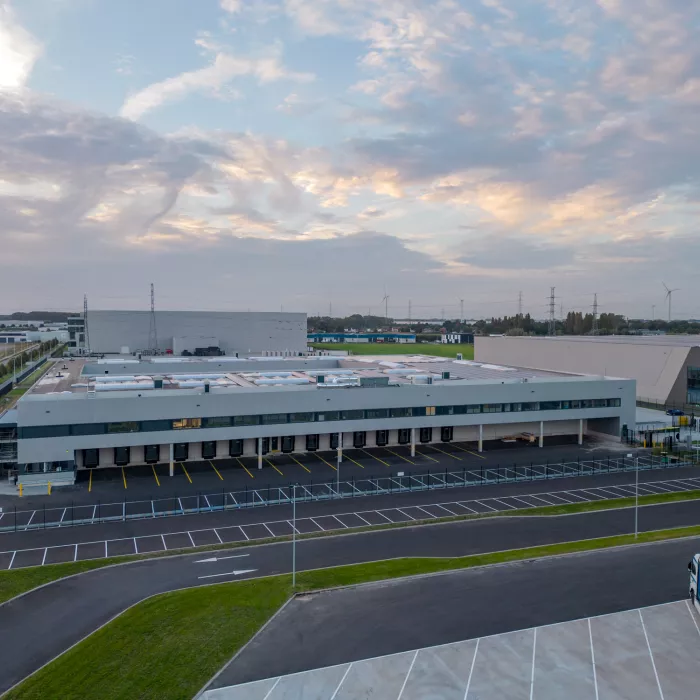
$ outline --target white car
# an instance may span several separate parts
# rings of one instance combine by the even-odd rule
[[[687,566],[690,573],[689,598],[694,605],[700,605],[700,594],[698,586],[698,572],[700,568],[700,554],[696,554]]]

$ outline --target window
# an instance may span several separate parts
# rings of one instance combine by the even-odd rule
[[[356,431],[353,435],[353,446],[356,448],[364,448],[366,444],[366,432],[362,431]]]
[[[172,429],[172,425],[171,421],[167,420],[149,420],[147,421],[142,421],[141,423],[142,431],[168,431]]]
[[[606,404],[610,407],[620,407],[621,405],[621,400],[618,398],[614,398],[612,399],[608,399]]]
[[[700,367],[695,367],[689,366],[687,369],[687,402],[692,404],[696,403],[700,403]]]
[[[229,455],[232,457],[239,457],[243,455],[244,443],[242,439],[234,439],[229,441]]]
[[[263,425],[278,424],[283,423],[287,423],[287,413],[277,413],[275,414],[266,414],[261,416]]]
[[[398,432],[398,444],[408,444],[410,441],[410,429],[400,429]]]
[[[343,420],[359,420],[364,419],[364,410],[349,410],[341,412],[341,416]]]
[[[327,411],[323,413],[316,413],[316,421],[320,422],[325,421],[334,421],[340,419],[340,411]]]
[[[594,407],[598,408],[607,406],[607,400],[605,399],[594,399],[593,402]]]
[[[453,427],[441,427],[441,442],[450,442],[453,438]]]
[[[144,461],[149,464],[157,463],[160,458],[160,445],[146,445],[144,449]]]
[[[432,428],[420,428],[419,438],[421,443],[430,443],[432,440]]]
[[[456,415],[461,415],[466,413],[468,408],[464,405],[453,406],[455,416]]]
[[[123,447],[114,447],[114,463],[118,466],[127,466],[130,461],[130,449],[127,445]]]
[[[294,451],[295,445],[295,436],[284,436],[281,440],[281,451],[285,453],[290,453]]]
[[[203,427],[207,428],[211,428],[228,427],[232,425],[232,418],[227,416],[223,416],[219,417],[209,417],[203,419]]]
[[[428,416],[435,416],[436,414],[436,407],[432,406],[434,407],[426,407],[425,410],[425,415]]]
[[[468,405],[467,404],[466,409],[467,414],[472,414],[481,413],[481,405]]]
[[[188,459],[189,449],[189,443],[176,443],[173,447],[173,455],[175,461],[185,461]]]
[[[289,413],[289,422],[294,423],[313,422],[315,418],[315,414],[312,412],[304,412],[300,413]]]
[[[92,448],[83,450],[83,465],[88,468],[94,468],[99,466],[99,449]]]
[[[306,435],[306,451],[314,451],[318,449],[319,445],[319,434]]]
[[[183,429],[202,428],[202,418],[184,418],[180,419],[173,420],[172,425],[172,429]]]
[[[377,446],[386,446],[388,443],[388,430],[378,430],[375,434],[375,441]]]
[[[215,459],[217,451],[216,446],[216,441],[202,441],[201,451],[202,459]]]
[[[140,426],[139,422],[135,421],[124,421],[122,422],[107,423],[107,433],[123,433],[140,432]]]
[[[502,404],[498,403],[499,404],[483,404],[482,409],[483,413],[495,413],[502,412]]]
[[[56,437],[69,436],[69,425],[44,425],[42,426],[37,426],[19,427],[19,439]]]
[[[561,403],[561,407],[563,410],[567,410],[571,408],[571,401],[562,401]]]
[[[412,408],[391,408],[390,411],[390,415],[392,418],[411,417],[412,415]]]
[[[540,403],[540,410],[559,410],[561,407],[561,402],[557,401],[544,401]]]
[[[453,415],[454,413],[454,407],[452,406],[440,406],[436,407],[436,414],[439,415]]]
[[[339,445],[339,437],[340,437],[338,433],[331,433],[330,438],[330,449],[334,450],[338,449]]]
[[[101,423],[95,424],[73,424],[70,428],[71,435],[86,435],[103,434],[105,431],[105,425]]]
[[[591,400],[581,400],[581,408],[592,408],[593,406],[593,401]]]
[[[535,411],[539,410],[539,402],[525,402],[521,403],[522,411]]]
[[[573,400],[570,402],[572,410],[573,409],[577,409],[581,408],[581,401],[579,400]]]
[[[389,417],[389,413],[388,409],[367,409],[365,412],[365,417],[368,419],[372,419],[385,418]]]
[[[260,417],[255,415],[247,416],[233,416],[233,422],[234,426],[247,426],[258,425]]]

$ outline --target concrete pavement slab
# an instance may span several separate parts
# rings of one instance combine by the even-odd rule
[[[388,657],[384,657],[357,662],[351,665],[346,677],[335,696],[335,700],[356,700],[360,698],[397,698],[403,685],[412,663],[415,652],[406,652]]]
[[[314,673],[303,673],[281,678],[269,695],[266,700],[317,700],[321,698],[330,698],[332,694],[327,690],[337,688],[343,680],[350,664],[345,664],[318,670]]]
[[[269,700],[269,694],[277,681],[278,680],[273,678],[254,682],[240,686],[210,690],[203,695],[204,700]]]

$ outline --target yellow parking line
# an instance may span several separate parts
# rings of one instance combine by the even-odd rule
[[[160,486],[160,484],[157,473],[155,467],[155,465],[152,465],[152,468],[155,479],[158,486]]]
[[[435,450],[442,453],[452,457],[460,461],[463,459],[449,452],[436,447],[432,445],[430,447]]]
[[[210,464],[220,479],[221,480],[223,481],[224,479],[222,475],[221,475],[219,471],[213,463],[214,462],[209,461]]]
[[[276,471],[281,475],[283,475],[283,474],[280,469],[275,466],[269,459],[265,458],[265,461]]]
[[[383,448],[392,454],[410,463],[411,464],[415,464],[415,462],[414,462],[407,457],[405,457],[402,455],[394,451],[387,447]]]
[[[360,449],[360,451],[375,459],[386,466],[392,466],[387,462],[385,461],[363,449]]]
[[[89,475],[89,492],[91,492],[92,484],[92,474],[93,470],[91,468]]]
[[[416,453],[429,459],[435,462],[438,462],[438,460],[425,453],[421,452],[416,448]]]
[[[336,466],[335,466],[323,458],[321,455],[314,453],[314,456],[321,460],[323,462],[334,470],[337,471],[337,470]]]
[[[364,470],[365,467],[350,457],[348,455],[344,454],[343,457],[349,460],[361,468],[363,468]]]
[[[190,483],[192,483],[192,480],[183,463],[179,463],[182,468],[186,476]]]
[[[127,486],[127,482],[125,474],[124,467],[121,467],[122,474],[124,487],[126,490]]]
[[[239,458],[236,458],[236,460],[240,465],[246,472],[250,477],[252,479],[254,479],[254,476],[247,468]]]
[[[482,455],[474,452],[462,447],[457,444],[453,444],[453,446],[460,450],[468,453],[474,456],[478,457],[482,459],[486,459],[487,458]]]
[[[304,469],[309,473],[311,473],[311,470],[309,469],[297,459],[292,455],[290,454],[289,456],[300,466]]]

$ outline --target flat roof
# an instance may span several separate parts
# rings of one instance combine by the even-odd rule
[[[609,343],[643,345],[690,347],[700,346],[700,335],[611,335],[589,336],[511,336],[517,339],[529,339],[552,342],[576,342]],[[510,336],[497,336],[507,338]]]
[[[207,381],[212,391],[256,390],[266,388],[281,390],[320,390],[357,386],[404,386],[464,384],[471,382],[500,384],[528,381],[564,380],[583,381],[601,378],[562,372],[524,368],[418,354],[338,357],[327,357],[323,363],[309,367],[304,358],[269,358],[277,361],[274,368],[259,360],[242,360],[202,369],[201,358],[192,358],[166,366],[153,357],[140,362],[123,363],[109,370],[110,363],[104,363],[105,373],[83,373],[90,359],[59,360],[26,396],[41,395],[76,394],[92,392],[100,396],[121,395],[129,391],[145,391],[149,394],[193,389],[201,391]]]

